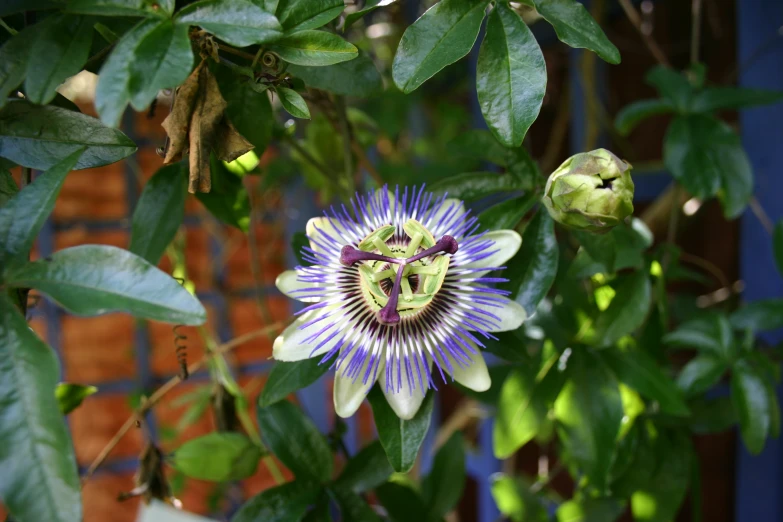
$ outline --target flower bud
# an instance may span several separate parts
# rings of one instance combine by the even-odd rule
[[[593,151],[574,155],[568,159],[548,177],[542,200],[552,218],[556,221],[571,228],[597,233],[605,233],[633,213],[634,185],[630,175],[631,165],[622,160],[606,149],[598,149]]]

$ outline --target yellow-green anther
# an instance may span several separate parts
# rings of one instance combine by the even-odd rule
[[[395,272],[392,268],[378,272],[374,272],[370,277],[371,282],[379,282],[387,278],[392,278],[395,276]]]
[[[410,273],[420,275],[437,275],[441,272],[441,268],[437,265],[420,266],[412,265],[407,265],[410,269]]]
[[[393,252],[389,249],[388,245],[379,237],[373,238],[373,243],[376,249],[380,251],[384,255],[391,257],[396,257]]]
[[[377,247],[376,239],[380,239],[380,241],[385,243],[388,239],[392,237],[395,231],[395,227],[392,225],[384,225],[367,235],[358,245],[358,249],[364,251],[371,251],[376,249]],[[386,255],[391,256],[391,253],[382,252]]]
[[[422,285],[422,289],[425,294],[433,295],[439,291],[445,279],[450,260],[449,256],[438,256],[433,262],[431,266],[435,267],[439,269],[439,273],[435,275],[426,278],[426,279]]]
[[[422,237],[421,243],[424,248],[430,248],[434,246],[436,242],[434,237],[432,235],[421,223],[414,219],[410,219],[403,225],[403,229],[410,238],[414,238],[418,232]],[[412,254],[406,257],[412,256]]]
[[[409,258],[415,254],[424,237],[422,233],[416,232],[412,237],[410,242],[405,252],[405,258]]]
[[[407,277],[403,277],[401,280],[401,289],[404,301],[409,302],[413,300],[413,293],[409,281]]]

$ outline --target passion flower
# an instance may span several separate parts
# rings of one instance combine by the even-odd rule
[[[311,245],[304,248],[303,259],[312,264],[282,273],[276,280],[277,287],[288,296],[310,304],[299,313],[299,317],[273,342],[273,358],[286,362],[321,356],[321,365],[330,360],[335,369],[334,400],[336,413],[345,418],[354,414],[376,380],[399,418],[410,419],[416,414],[429,388],[436,388],[436,376],[447,382],[446,376],[475,391],[486,391],[491,381],[481,350],[485,339],[495,339],[491,333],[517,329],[525,319],[524,307],[506,297],[509,292],[490,286],[506,280],[487,275],[499,269],[518,251],[522,239],[514,230],[480,231],[477,219],[466,211],[461,201],[434,196],[423,188],[391,192],[385,188],[351,200],[352,213],[344,205],[308,222],[306,231]]]
[[[604,148],[574,155],[568,159],[548,177],[542,201],[553,219],[566,226],[595,233],[605,233],[633,213],[634,185],[630,174],[632,166]]]

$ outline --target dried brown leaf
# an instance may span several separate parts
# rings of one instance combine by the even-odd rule
[[[199,90],[199,79],[200,71],[207,66],[202,61],[179,88],[176,92],[174,103],[171,112],[162,123],[169,138],[168,148],[165,152],[164,164],[169,164],[180,160],[186,151],[191,116]]]
[[[168,163],[181,159],[186,152],[189,157],[189,192],[209,192],[211,188],[210,155],[213,151],[221,160],[232,161],[252,149],[253,145],[240,135],[226,118],[224,114],[227,104],[220,92],[217,82],[204,59],[179,89],[171,113],[162,124],[168,134],[170,142],[164,161]]]
[[[217,138],[215,146],[215,153],[219,159],[228,162],[233,161],[254,148],[254,145],[244,138],[225,117],[218,127]]]

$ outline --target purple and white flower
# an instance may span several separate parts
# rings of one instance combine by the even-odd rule
[[[275,284],[284,294],[309,304],[273,343],[273,355],[276,360],[293,361],[322,356],[322,365],[329,361],[335,367],[334,402],[337,415],[351,417],[377,380],[391,407],[402,420],[414,417],[430,387],[436,388],[437,376],[447,383],[447,374],[459,383],[478,392],[490,387],[490,377],[480,349],[493,333],[517,329],[527,317],[522,306],[506,297],[508,292],[491,286],[506,280],[487,276],[500,268],[519,251],[521,236],[513,230],[481,231],[477,221],[459,200],[437,197],[421,188],[390,191],[385,189],[358,196],[351,201],[352,212],[344,205],[308,222],[306,233],[311,243],[302,255],[312,266],[301,266],[281,274]]]

